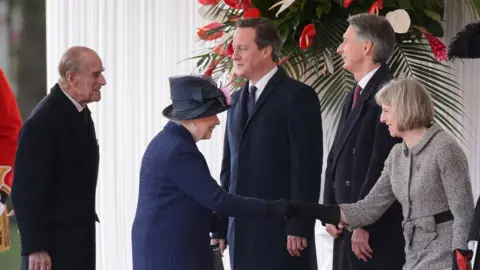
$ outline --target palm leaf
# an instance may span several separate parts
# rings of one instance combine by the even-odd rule
[[[342,41],[342,36],[348,26],[347,17],[353,11],[344,9],[341,5],[343,1],[335,1],[327,13],[319,15],[311,10],[291,8],[279,18],[275,17],[273,13],[266,10],[274,1],[253,0],[254,5],[262,10],[262,15],[273,18],[283,42],[282,55],[290,57],[288,61],[283,64],[285,71],[292,77],[304,81],[315,89],[319,97],[323,114],[334,121],[338,121],[345,96],[353,87],[356,83],[351,73],[343,69],[343,59],[334,51]],[[388,63],[391,70],[395,77],[402,75],[415,77],[426,87],[431,94],[436,108],[436,121],[445,128],[451,131],[457,138],[465,139],[460,130],[464,129],[461,121],[468,120],[464,112],[463,99],[460,88],[453,75],[451,68],[438,62],[432,55],[432,50],[424,40],[416,40],[422,36],[413,29],[406,35],[399,35],[394,52]],[[208,11],[214,17],[220,14],[225,14],[223,19],[224,27],[212,30],[212,32],[221,31],[227,33],[235,29],[233,23],[228,19],[232,16],[241,15],[242,11],[229,8],[222,1]],[[298,41],[302,26],[308,23],[314,23],[317,31],[317,35],[311,47],[304,51],[299,48]],[[218,62],[213,74],[216,81],[232,69],[231,59],[224,58]],[[197,59],[197,67],[200,72],[208,68],[210,63],[219,57],[213,53],[206,53],[190,59]],[[466,0],[472,13],[478,16],[480,12],[480,0]],[[416,23],[425,28],[434,34],[444,32],[419,19]],[[424,13],[422,1],[416,0],[412,6],[413,11]],[[444,1],[431,1],[433,10],[444,10]],[[358,2],[358,9],[353,13],[368,10],[369,4]],[[456,0],[456,7],[461,9],[465,2]],[[321,1],[310,1],[319,5]]]
[[[433,57],[431,51],[425,48],[426,45],[425,40],[417,43],[409,42],[404,42],[398,43],[392,56],[389,62],[389,66],[395,77],[402,75],[415,77],[424,85],[431,94],[436,110],[436,121],[449,130],[458,138],[465,139],[460,130],[464,127],[460,119],[465,118],[463,102],[463,97],[459,94],[460,88],[457,82],[452,79],[451,68],[436,61]]]

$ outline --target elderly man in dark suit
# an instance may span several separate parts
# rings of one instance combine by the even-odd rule
[[[350,25],[344,35],[344,39],[337,51],[344,58],[344,68],[353,73],[357,84],[346,96],[337,129],[335,138],[328,157],[325,179],[324,194],[324,204],[335,204],[354,203],[364,198],[373,187],[380,175],[387,157],[391,149],[399,140],[390,136],[387,126],[380,122],[381,107],[376,104],[374,99],[375,95],[383,85],[392,79],[392,75],[385,63],[393,52],[395,44],[395,34],[389,22],[384,18],[370,14],[359,14],[349,18]],[[405,261],[404,242],[401,223],[403,218],[400,204],[396,201],[383,216],[372,225],[354,230],[353,233],[337,228],[335,224],[326,224],[327,230],[334,238],[333,270],[386,269],[401,269]]]
[[[221,175],[222,188],[234,194],[270,200],[283,199],[317,203],[319,199],[322,165],[322,121],[319,101],[314,89],[289,77],[276,63],[279,57],[280,40],[272,21],[264,18],[238,20],[237,29],[233,38],[233,57],[235,75],[249,79],[245,87],[233,95],[233,103],[227,117],[224,152]],[[314,220],[304,219],[253,221],[231,218],[229,222],[224,222],[223,230],[213,236],[212,242],[225,248],[225,237],[228,241],[232,270],[262,270],[266,269],[285,270],[293,269],[298,270],[317,269],[314,234]]]
[[[99,160],[99,151],[92,119],[87,104],[91,102],[98,102],[101,98],[100,89],[107,83],[102,73],[104,69],[100,57],[92,50],[85,47],[72,47],[65,52],[59,64],[59,81],[53,87],[50,92],[35,108],[21,130],[14,171],[15,179],[12,190],[12,198],[20,232],[22,251],[22,269],[87,270],[95,269],[95,223],[98,219],[95,210],[95,197]]]

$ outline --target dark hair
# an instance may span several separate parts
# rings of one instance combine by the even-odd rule
[[[280,38],[277,33],[275,25],[272,20],[265,18],[251,18],[247,19],[241,19],[237,20],[236,25],[237,28],[254,28],[256,34],[255,38],[255,42],[258,48],[262,49],[268,46],[272,46],[272,59],[275,63],[279,60],[279,56],[280,52],[281,42]]]
[[[373,61],[376,63],[386,63],[393,53],[396,43],[396,35],[390,23],[383,17],[367,13],[359,13],[348,18],[349,24],[355,28],[358,39],[363,41],[370,40],[373,44],[374,49],[373,56]]]

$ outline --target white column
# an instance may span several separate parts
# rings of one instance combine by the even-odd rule
[[[196,28],[205,24],[196,13],[199,4],[194,0],[47,0],[46,8],[47,28],[47,61],[48,89],[57,81],[57,65],[61,55],[69,46],[82,45],[95,49],[103,60],[107,84],[104,88],[102,101],[91,105],[100,145],[100,170],[97,194],[97,209],[101,222],[97,227],[97,270],[131,270],[131,227],[135,212],[138,193],[138,175],[143,152],[150,139],[162,128],[166,121],[161,114],[163,108],[169,104],[168,76],[190,73],[195,65],[194,61],[178,62],[195,54],[202,44],[197,42]],[[480,134],[476,129],[480,124],[480,93],[478,87],[480,83],[480,59],[465,63],[457,62],[454,66],[459,75],[459,82],[463,86],[467,112],[473,126],[466,134],[468,139],[465,149],[469,159],[475,197],[480,193]],[[198,144],[204,154],[214,177],[218,178],[222,155],[224,127],[224,123],[216,130],[212,140]],[[317,225],[317,249],[319,269],[324,270],[331,269],[332,242],[322,227]],[[445,29],[447,41],[468,22],[468,17],[452,13],[452,3],[447,8]],[[324,119],[324,133],[331,132],[334,123],[329,119]],[[330,141],[324,148],[325,157],[329,150]],[[221,114],[222,122],[226,114]]]
[[[101,221],[97,228],[97,270],[124,270],[131,269],[131,228],[135,213],[137,200],[140,162],[146,145],[167,121],[162,115],[162,109],[170,103],[168,76],[191,74],[195,65],[195,61],[179,62],[193,55],[202,45],[197,42],[196,31],[203,23],[196,12],[198,5],[196,0],[178,0],[172,1],[156,0],[48,0],[46,7],[47,29],[47,50],[48,89],[58,80],[57,67],[61,55],[68,47],[76,45],[88,46],[98,52],[106,69],[105,74],[107,85],[103,88],[102,99],[99,103],[91,105],[100,147],[100,168],[97,193],[97,211]],[[200,147],[207,159],[214,177],[218,177],[221,158],[224,125],[216,129],[212,140],[200,143]]]

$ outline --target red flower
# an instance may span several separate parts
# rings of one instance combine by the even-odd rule
[[[225,46],[223,43],[218,45],[213,49],[213,53],[224,56],[231,57],[233,54],[233,48],[232,41],[227,45],[229,46]],[[226,47],[228,48],[225,48]]]
[[[447,55],[446,52],[446,46],[437,38],[432,34],[428,32],[425,28],[419,27],[417,28],[424,34],[427,39],[432,50],[435,58],[438,61],[448,61]]]
[[[216,60],[212,61],[208,68],[207,69],[204,73],[205,76],[207,76],[211,77],[213,73],[213,72],[217,65],[219,61],[217,58]]]
[[[217,22],[213,22],[211,23],[206,25],[198,29],[197,34],[201,39],[206,40],[214,40],[219,38],[223,36],[223,31],[221,31],[211,32],[210,30],[221,27],[224,25],[222,24]]]
[[[378,15],[379,14],[379,10],[382,9],[383,9],[383,0],[378,0],[374,2],[370,8],[369,11],[370,14],[374,14]]]
[[[353,0],[344,0],[343,3],[344,8],[348,8],[353,2]]]
[[[256,18],[261,16],[261,12],[258,8],[254,8],[249,8],[248,9],[244,11],[243,16],[244,19],[252,18]]]
[[[308,48],[312,45],[312,40],[313,38],[316,34],[316,32],[314,24],[309,24],[307,25],[306,25],[302,32],[300,39],[299,46],[300,44],[300,48],[304,50]]]
[[[229,21],[231,22],[235,22],[241,17],[239,15],[233,15],[229,17]]]
[[[199,3],[203,5],[215,5],[219,3],[221,1],[219,0],[198,0]]]
[[[240,9],[245,10],[251,7],[252,7],[252,0],[224,0],[225,3],[229,6],[236,9]]]

